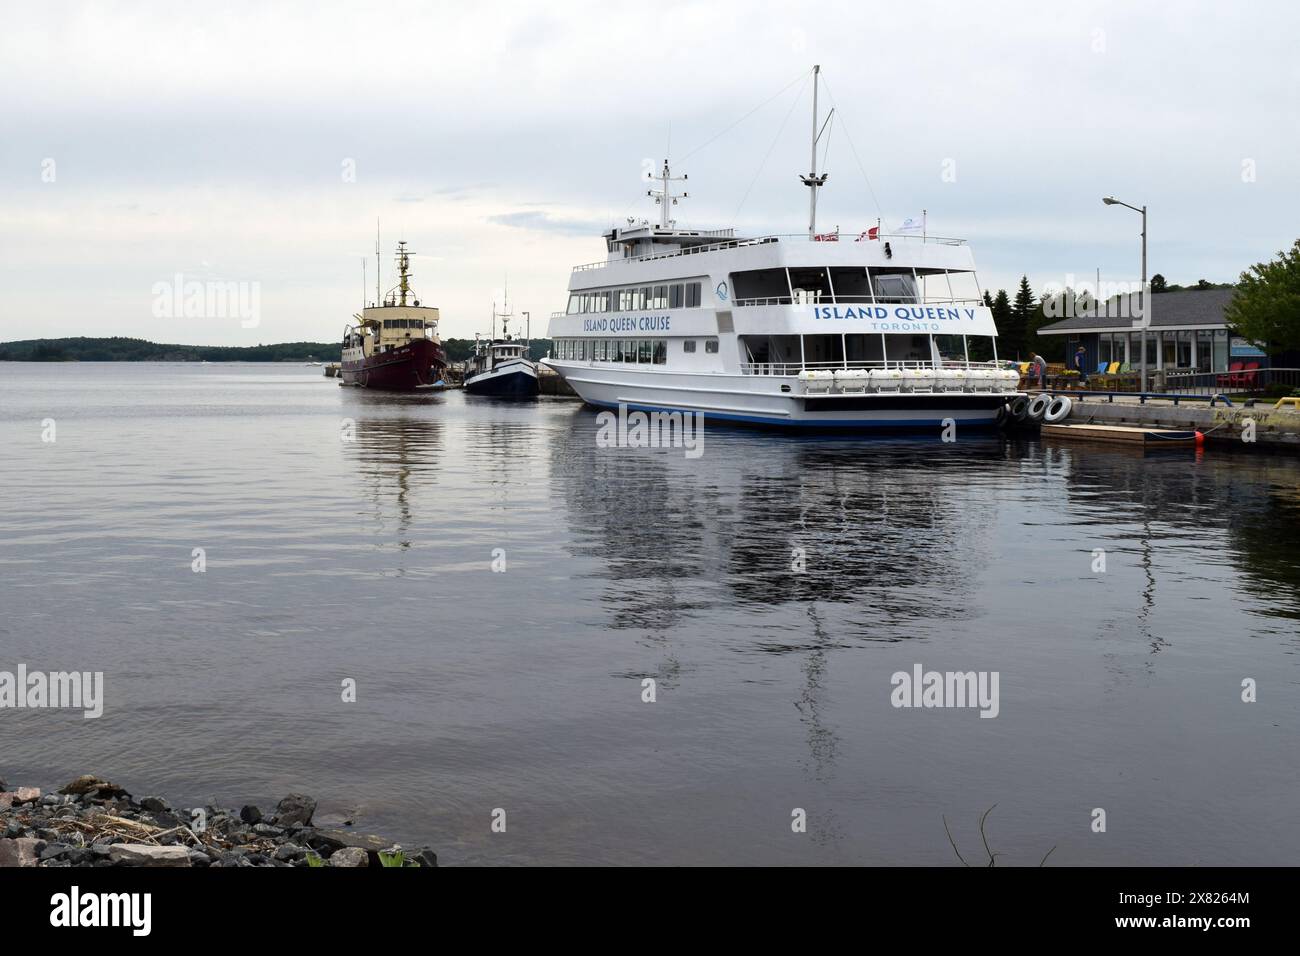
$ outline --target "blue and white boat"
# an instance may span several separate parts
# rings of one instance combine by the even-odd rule
[[[669,208],[687,195],[671,193],[675,178],[665,160],[654,196],[660,207],[659,223],[631,221],[604,234],[607,258],[572,269],[567,310],[551,316],[548,334],[555,344],[543,362],[564,377],[582,399],[595,406],[703,413],[708,418],[779,426],[848,429],[931,428],[947,424],[993,426],[1007,403],[1018,394],[1019,375],[996,362],[996,328],[978,282],[971,250],[964,240],[928,236],[923,226],[883,235],[878,227],[853,235],[817,233],[816,196],[826,177],[817,173],[815,136],[811,173],[801,178],[812,190],[808,234],[739,236],[734,229],[685,229],[669,218]],[[817,130],[816,81],[812,113]]]
[[[464,390],[471,394],[516,398],[534,397],[539,394],[537,364],[528,358],[529,340],[512,339],[508,332],[510,312],[498,313],[493,305],[493,334],[487,341],[480,341],[476,335],[475,352],[467,362],[464,380]],[[495,327],[497,318],[502,319],[502,339],[495,338]]]

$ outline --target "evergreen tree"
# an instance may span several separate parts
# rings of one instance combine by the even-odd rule
[[[994,304],[993,299],[989,291],[986,288],[983,293],[983,302],[986,307],[992,309]]]
[[[1027,360],[1030,346],[1028,341],[1035,304],[1035,298],[1026,276],[1023,276],[1011,307],[1011,313],[1008,325],[1005,330],[999,325],[1001,354],[1005,353],[1004,357]]]

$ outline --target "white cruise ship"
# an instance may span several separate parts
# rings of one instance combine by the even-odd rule
[[[814,137],[812,171],[802,179],[812,192],[808,234],[739,236],[733,229],[678,229],[668,210],[687,194],[672,195],[674,179],[666,160],[653,194],[660,206],[659,224],[630,222],[605,234],[606,259],[573,268],[566,312],[552,314],[548,334],[555,344],[544,362],[567,380],[582,399],[595,406],[703,413],[708,418],[781,426],[844,429],[930,428],[951,419],[959,425],[992,426],[1018,387],[1019,374],[996,363],[996,325],[981,296],[971,250],[963,240],[929,237],[922,231],[886,236],[877,228],[854,234],[817,234],[816,193],[827,177],[817,174]],[[814,85],[814,130],[818,120]]]

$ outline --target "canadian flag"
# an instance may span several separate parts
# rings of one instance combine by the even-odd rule
[[[879,227],[872,227],[860,234],[856,241],[873,240],[879,240]]]

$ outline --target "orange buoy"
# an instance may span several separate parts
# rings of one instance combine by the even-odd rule
[[[1197,430],[1195,433],[1195,442],[1197,447],[1201,447],[1204,445],[1205,435],[1201,431]]]

